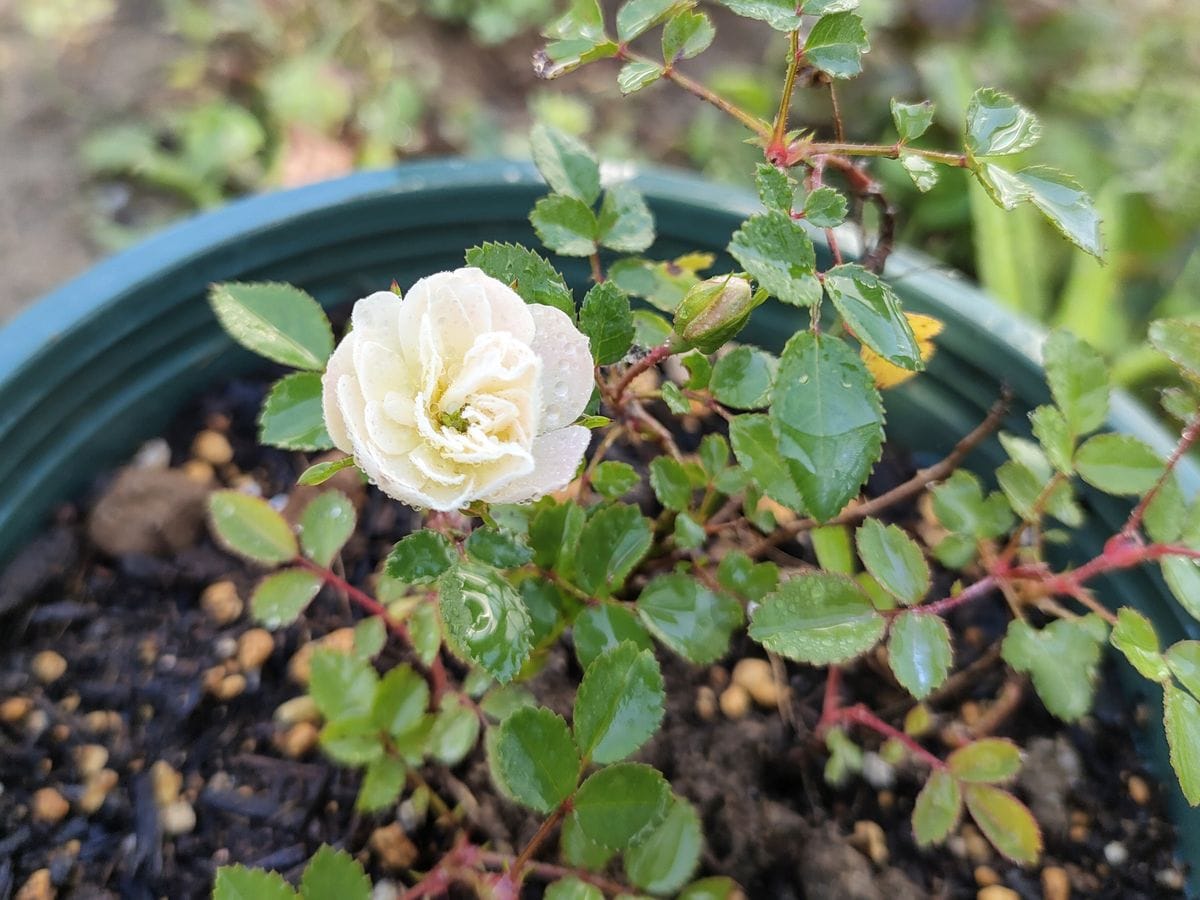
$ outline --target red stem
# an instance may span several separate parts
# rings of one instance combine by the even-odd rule
[[[327,584],[336,587],[344,592],[350,600],[370,614],[381,617],[386,627],[395,635],[411,645],[411,639],[406,625],[393,619],[384,606],[375,599],[325,567],[320,566],[304,557],[297,557],[292,563],[315,574]]]
[[[1139,528],[1147,508],[1160,491],[1165,483],[1171,476],[1178,463],[1187,452],[1200,438],[1200,414],[1188,423],[1182,432],[1180,439],[1168,460],[1164,471],[1156,483],[1141,499],[1132,512],[1121,533],[1126,536],[1132,536]]]
[[[672,342],[669,341],[654,348],[642,358],[629,366],[614,389],[612,397],[614,404],[620,405],[624,394],[636,377],[671,356],[675,349]]]
[[[940,615],[958,606],[979,598],[989,593],[997,587],[997,578],[993,575],[987,575],[959,593],[925,605],[917,606],[907,610],[895,610],[894,614],[911,611],[915,613]]]
[[[935,769],[946,769],[948,764],[918,743],[915,739],[883,721],[862,704],[856,705],[835,710],[825,728],[844,723],[858,724],[873,730],[887,738],[898,741],[911,753]]]

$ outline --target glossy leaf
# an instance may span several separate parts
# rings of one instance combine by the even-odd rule
[[[223,283],[214,285],[209,292],[209,302],[222,326],[233,339],[246,348],[277,363],[295,368],[321,371],[333,349],[333,334],[327,318],[317,301],[300,289],[281,283]]]
[[[586,257],[598,250],[599,223],[591,207],[575,197],[558,194],[553,194],[538,200],[530,216],[530,220],[540,240],[546,247],[563,256]]]
[[[867,596],[851,578],[819,573],[801,575],[781,584],[777,591],[765,598],[753,614],[749,632],[751,637],[769,649],[791,659],[815,665],[845,662],[864,653],[879,641],[886,629],[886,619],[875,610]]]
[[[848,210],[848,206],[845,196],[836,190],[827,186],[822,186],[811,191],[805,199],[803,210],[806,220],[818,228],[834,228],[845,220]]]
[[[655,63],[644,61],[629,61],[624,64],[618,72],[617,81],[618,87],[622,95],[634,94],[662,78],[663,70]]]
[[[756,168],[755,182],[759,198],[766,208],[791,213],[796,183],[787,172],[767,163],[759,163]]]
[[[533,551],[520,537],[512,532],[489,526],[483,526],[473,530],[463,545],[469,557],[478,561],[497,568],[515,568],[530,562],[533,557]]]
[[[1161,682],[1170,679],[1170,670],[1160,651],[1159,640],[1151,622],[1145,615],[1129,607],[1121,607],[1117,613],[1117,621],[1112,630],[1110,637],[1110,643],[1121,652],[1138,673],[1149,680]]]
[[[882,587],[906,605],[918,604],[930,590],[930,574],[928,565],[920,548],[902,529],[895,525],[886,526],[877,519],[867,518],[857,530],[856,539],[859,554],[867,569]]]
[[[790,216],[778,210],[772,210],[765,213],[751,216],[733,236],[727,250],[749,274],[768,292],[782,301],[797,306],[814,306],[821,299],[821,286],[815,276],[816,257],[812,242],[801,226],[792,220]]]
[[[338,472],[351,467],[355,465],[353,457],[345,457],[340,459],[314,464],[306,469],[296,481],[301,485],[319,485],[324,483]]]
[[[862,19],[854,12],[839,12],[822,16],[811,29],[804,46],[804,60],[831,77],[839,79],[850,78],[862,72],[861,56],[869,50],[870,46]]]
[[[594,871],[601,871],[615,854],[615,850],[597,843],[587,836],[580,827],[577,815],[572,811],[564,818],[559,843],[561,854],[564,862],[571,866]]]
[[[1171,671],[1184,687],[1196,697],[1200,697],[1200,641],[1194,640],[1184,640],[1176,643],[1166,650],[1165,658]]]
[[[655,895],[672,894],[685,884],[697,867],[703,845],[703,837],[700,819],[692,805],[682,798],[672,795],[665,818],[644,839],[626,851],[623,861],[630,883]]]
[[[786,32],[798,29],[801,24],[801,18],[796,3],[789,0],[721,0],[722,4],[738,15],[765,22],[776,30]]]
[[[543,896],[545,900],[604,900],[604,893],[595,886],[572,876],[560,879],[548,885]]]
[[[771,421],[779,437],[779,448],[808,511],[821,522],[833,518],[856,496],[882,450],[883,412],[877,391],[861,359],[840,339],[803,331],[790,338],[781,357],[771,411]]]
[[[328,567],[354,531],[357,518],[353,504],[348,497],[337,491],[325,491],[312,500],[305,508],[299,522],[300,545],[307,556],[319,565]]]
[[[616,762],[630,755],[649,739],[658,728],[663,716],[665,697],[661,672],[652,652],[628,641],[597,656],[586,669],[575,699],[573,719],[575,740],[582,756],[600,764]]]
[[[620,183],[611,186],[605,192],[599,215],[599,239],[603,246],[619,252],[636,253],[647,249],[653,244],[655,233],[655,222],[642,194],[629,183]]]
[[[530,135],[531,152],[536,166],[554,192],[576,199],[589,206],[600,197],[600,174],[599,165],[592,151],[579,140],[548,124],[539,122],[533,126]]]
[[[314,599],[322,586],[322,580],[313,573],[299,569],[286,569],[269,575],[256,586],[251,598],[251,611],[255,619],[269,629],[274,630],[292,624]]]
[[[669,786],[661,774],[650,766],[633,763],[620,763],[600,769],[583,782],[575,794],[574,811],[581,829],[590,839],[603,846],[615,849],[622,849],[639,843],[665,816],[671,796]]]
[[[458,557],[446,536],[431,530],[421,530],[407,535],[397,543],[387,557],[386,570],[389,577],[407,584],[424,584],[434,581],[450,568]]]
[[[754,347],[738,346],[720,358],[714,367],[710,382],[710,389],[718,402],[734,409],[756,409],[765,407],[768,403],[778,363],[775,357]]]
[[[618,9],[616,19],[618,40],[624,43],[633,40],[663,20],[677,7],[681,5],[680,0],[627,0]]]
[[[1027,167],[1016,174],[1024,186],[1029,200],[1061,234],[1081,249],[1098,258],[1103,258],[1104,250],[1100,216],[1091,198],[1073,178],[1055,169],[1043,166]]]
[[[527,302],[555,307],[574,319],[576,312],[575,303],[571,292],[561,274],[545,259],[533,251],[519,245],[489,242],[468,250],[466,254],[467,265],[479,268],[487,274],[509,285]]]
[[[738,462],[767,496],[793,510],[799,511],[804,509],[804,503],[786,462],[781,456],[778,439],[767,415],[753,414],[738,416],[730,422],[729,429],[731,443]]]
[[[333,443],[326,430],[323,417],[321,375],[315,372],[298,372],[284,377],[275,383],[264,401],[259,418],[259,438],[262,443],[285,449],[311,451],[331,449]]]
[[[500,789],[514,800],[544,815],[554,809],[574,791],[579,773],[580,759],[565,721],[548,709],[527,707],[515,711],[489,732],[487,741],[488,759],[493,778]]]
[[[568,502],[545,506],[536,513],[530,523],[529,540],[534,553],[534,562],[542,568],[554,570],[565,577],[569,577],[585,519],[584,509],[576,503]]]
[[[607,365],[620,361],[628,352],[635,337],[629,298],[621,289],[611,282],[604,282],[593,287],[584,298],[580,311],[580,329],[590,340],[593,357],[598,365]]]
[[[711,45],[715,37],[715,29],[706,13],[686,10],[678,13],[668,20],[663,30],[662,43],[663,58],[665,63],[670,65],[680,60],[693,58],[701,53]]]
[[[465,657],[481,667],[501,683],[509,682],[520,670],[530,653],[532,625],[529,614],[519,594],[499,572],[492,568],[468,564],[460,564],[451,569],[441,578],[439,594],[441,615],[446,631],[446,636]]]
[[[893,621],[889,641],[889,663],[899,683],[918,700],[925,698],[945,681],[953,662],[953,651],[949,631],[940,616],[915,612],[904,612]]]
[[[902,152],[899,158],[901,165],[907,173],[915,186],[922,194],[929,191],[938,184],[939,174],[937,166],[922,156],[911,152]]]
[[[638,598],[637,613],[642,622],[653,635],[677,653],[694,663],[706,665],[727,653],[732,630],[743,623],[742,607],[732,599],[709,589],[691,576],[676,573],[657,576],[648,583]]]
[[[628,576],[649,551],[652,541],[652,533],[649,523],[636,506],[617,503],[595,512],[583,527],[579,543],[579,551],[575,564],[575,576],[577,584],[588,593],[600,597],[609,597],[621,587]]]
[[[632,612],[614,603],[602,603],[585,608],[575,619],[572,632],[576,655],[581,667],[586,670],[599,655],[625,642],[631,642],[640,649],[650,649],[654,646],[651,637]]]
[[[1164,463],[1155,451],[1139,439],[1130,435],[1114,434],[1101,434],[1092,437],[1079,447],[1074,462],[1081,477],[1090,484],[1107,493],[1121,495],[1140,495],[1152,488],[1164,472]]]
[[[910,325],[902,310],[899,299],[886,283],[870,272],[856,264],[845,264],[831,269],[826,273],[824,283],[830,298],[858,339],[892,364],[911,370],[922,370],[924,366],[920,350]]]
[[[295,558],[299,551],[295,535],[286,520],[263,499],[232,490],[221,490],[210,494],[208,504],[209,516],[212,532],[222,546],[231,552],[263,565],[279,565]]]
[[[914,104],[904,103],[892,98],[890,105],[892,117],[900,142],[908,142],[914,140],[926,132],[933,121],[935,110],[934,104],[928,100]]]
[[[758,601],[777,588],[779,581],[779,567],[773,562],[756,563],[746,554],[739,550],[731,550],[720,562],[717,572],[718,583],[727,590],[750,601]]]
[[[1150,342],[1186,374],[1193,379],[1200,379],[1200,323],[1183,319],[1160,319],[1150,324],[1149,335]]]
[[[1041,136],[1040,123],[1032,113],[1018,104],[1011,96],[991,88],[980,88],[972,97],[966,113],[966,148],[972,156],[1008,155],[1018,153],[1034,145]]]

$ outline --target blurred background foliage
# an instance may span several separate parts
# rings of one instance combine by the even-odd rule
[[[590,139],[603,153],[691,167],[720,180],[748,183],[761,153],[716,112],[662,84],[622,101],[611,73],[598,66],[556,83],[538,83],[529,64],[539,29],[555,12],[555,0],[140,0],[135,14],[173,36],[175,52],[165,64],[156,107],[95,129],[80,147],[79,161],[98,188],[92,237],[106,248],[121,246],[174,217],[252,191],[299,184],[417,156],[448,154],[523,156],[528,122],[536,115]],[[1168,376],[1155,355],[1135,349],[1150,318],[1200,313],[1200,3],[1161,0],[862,0],[872,39],[866,76],[838,89],[850,139],[891,140],[888,98],[936,100],[939,120],[926,145],[955,148],[965,102],[976,85],[1000,86],[1039,113],[1047,135],[1021,162],[1042,162],[1068,169],[1094,194],[1104,215],[1109,260],[1102,266],[1056,238],[1032,210],[1000,211],[960,172],[947,172],[936,189],[921,196],[895,162],[881,161],[876,171],[902,212],[900,240],[974,276],[1004,303],[1034,319],[1067,326],[1115,359],[1120,381],[1145,395]],[[719,35],[713,49],[688,65],[716,89],[769,119],[786,51],[782,37],[713,8]],[[17,20],[50,53],[69,54],[101,32],[135,0],[17,0]],[[793,124],[826,129],[830,118],[828,90],[801,93]]]

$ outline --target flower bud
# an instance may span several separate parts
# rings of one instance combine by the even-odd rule
[[[674,330],[683,341],[704,353],[713,353],[743,328],[752,310],[763,301],[764,295],[754,293],[749,282],[744,278],[733,276],[720,276],[704,280],[690,289],[675,312]]]

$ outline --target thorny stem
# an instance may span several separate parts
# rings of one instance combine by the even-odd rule
[[[965,154],[910,147],[899,142],[889,145],[848,142],[819,142],[807,140],[799,140],[788,146],[784,162],[788,166],[794,166],[818,156],[865,157],[896,159],[900,158],[902,152],[921,157],[930,161],[961,168],[968,166],[968,160]]]
[[[1164,471],[1155,484],[1141,499],[1131,513],[1121,532],[1122,536],[1133,536],[1140,527],[1146,511],[1167,481],[1182,458],[1200,437],[1200,414],[1199,414],[1187,424],[1181,434],[1180,439],[1167,461]]]
[[[768,152],[772,154],[779,152],[776,148],[782,149],[786,153],[783,143],[787,130],[788,116],[796,80],[800,59],[802,55],[799,40],[799,29],[791,31],[789,38],[789,52],[788,65],[782,94],[772,133],[771,145]]]
[[[522,873],[539,847],[548,837],[572,808],[572,798],[568,797],[542,823],[529,842],[513,862],[508,874],[514,884],[519,884]]]
[[[885,722],[873,713],[864,704],[857,704],[853,706],[834,709],[829,715],[822,717],[822,730],[844,723],[861,725],[875,731],[886,738],[895,740],[904,746],[911,754],[925,762],[934,769],[946,769],[947,765],[943,760],[924,747],[909,735]]]
[[[676,348],[672,341],[668,341],[653,348],[647,354],[628,366],[612,392],[612,402],[619,408],[622,404],[624,396],[633,381],[641,374],[656,366],[668,358],[675,352]]]
[[[562,878],[573,877],[596,887],[608,894],[619,895],[630,891],[629,887],[590,871],[538,861],[529,861],[525,867],[529,874],[547,881],[554,881]],[[513,857],[492,851],[482,851],[478,856],[483,865],[494,868],[501,868],[512,865]]]

